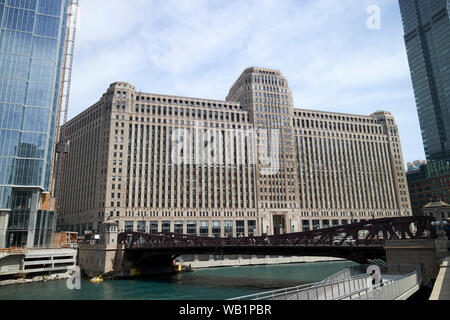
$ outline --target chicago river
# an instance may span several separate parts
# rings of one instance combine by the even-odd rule
[[[234,267],[203,269],[194,270],[194,272],[169,275],[155,276],[147,278],[126,280],[112,280],[97,284],[91,283],[86,280],[82,280],[80,290],[69,290],[66,284],[66,280],[60,280],[36,283],[11,285],[0,287],[0,300],[28,299],[33,300],[126,300],[222,300],[244,295],[250,294],[319,281],[345,268],[356,265],[356,263],[348,261],[337,261],[335,262],[326,262]]]

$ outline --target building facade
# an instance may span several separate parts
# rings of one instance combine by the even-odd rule
[[[61,228],[81,232],[98,229],[102,222],[110,220],[118,223],[119,231],[172,232],[206,236],[244,236],[303,231],[382,217],[411,215],[410,205],[398,131],[391,113],[381,111],[365,116],[295,109],[288,82],[279,71],[261,68],[247,68],[236,81],[224,101],[144,93],[124,81],[113,83],[99,101],[66,124],[66,131],[70,150],[65,159],[62,182],[61,212],[58,223]]]
[[[436,222],[437,221],[441,221],[445,219],[448,220],[450,219],[450,205],[447,203],[440,200],[435,200],[426,204],[423,209],[423,214],[426,216],[430,216],[435,217]]]
[[[450,63],[450,4],[448,0],[399,0],[405,35],[404,36],[415,95],[426,157],[428,161],[450,160],[450,71],[448,67]]]
[[[45,203],[48,196],[52,164],[63,67],[69,0],[0,0],[0,218],[0,248],[14,246],[23,247],[43,246],[51,242],[54,225],[54,212],[45,210]]]
[[[413,170],[407,172],[407,178],[413,215],[422,215],[424,206],[435,198],[445,202],[450,202],[450,161],[435,161],[435,162],[424,164],[417,169]]]

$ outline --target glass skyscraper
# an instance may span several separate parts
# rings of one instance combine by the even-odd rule
[[[44,246],[51,243],[54,221],[54,212],[45,210],[45,200],[49,190],[52,163],[63,69],[67,25],[70,0],[0,0],[0,247],[25,246],[29,247]]]
[[[405,35],[404,35],[411,73],[426,156],[428,161],[450,160],[450,0],[399,0]]]

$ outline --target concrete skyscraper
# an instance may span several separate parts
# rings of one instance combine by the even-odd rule
[[[54,226],[54,211],[46,211],[52,165],[62,85],[70,0],[0,0],[0,248],[15,246],[22,247],[45,246],[51,243]]]
[[[399,0],[404,29],[404,35],[414,90],[427,161],[450,160],[450,0]]]

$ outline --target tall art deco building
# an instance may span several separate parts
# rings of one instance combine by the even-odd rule
[[[411,215],[411,211],[398,130],[393,117],[389,112],[379,111],[367,116],[295,109],[287,79],[278,71],[264,68],[247,68],[233,85],[225,101],[145,93],[137,91],[132,85],[122,82],[113,83],[99,101],[66,124],[66,131],[70,150],[64,162],[59,227],[80,232],[98,229],[100,223],[106,220],[118,221],[120,231],[171,232],[208,236],[277,234],[281,232],[297,232],[376,218]]]
[[[54,211],[46,211],[46,200],[48,196],[52,164],[63,68],[69,0],[0,0],[0,248],[16,246],[21,247],[45,246],[51,243],[54,225]]]

